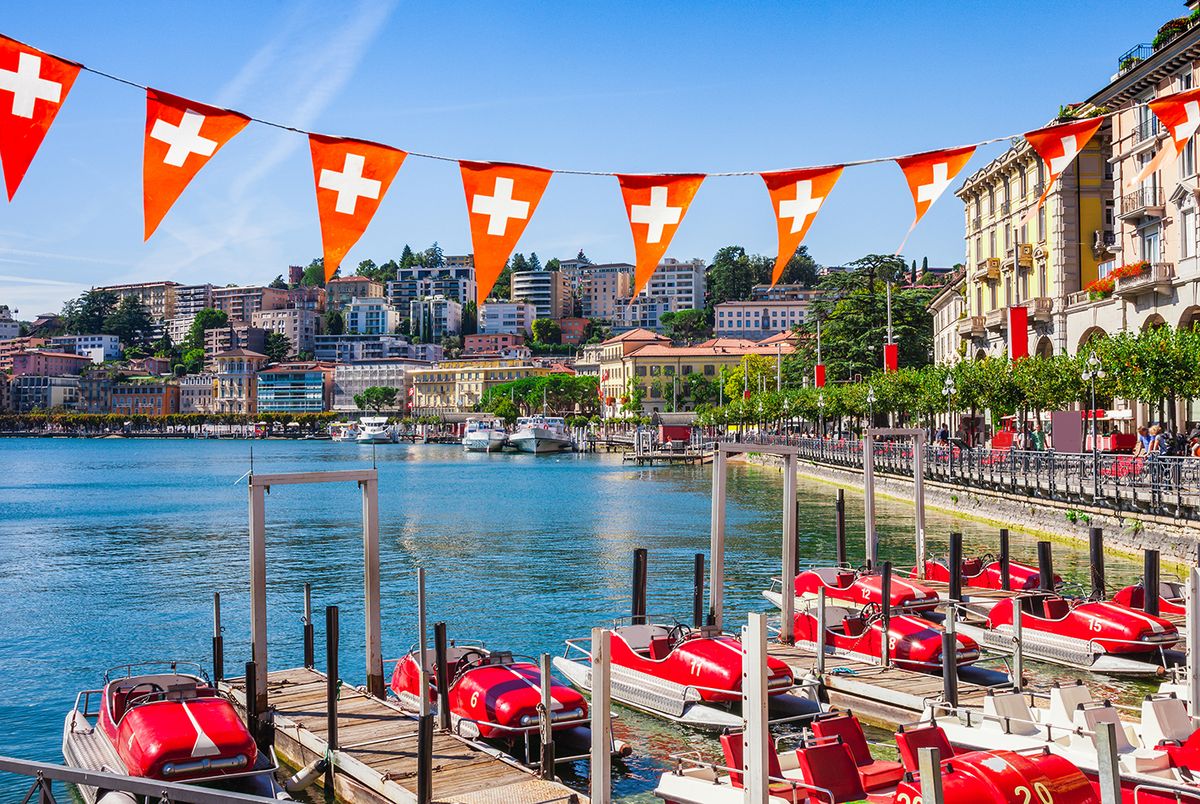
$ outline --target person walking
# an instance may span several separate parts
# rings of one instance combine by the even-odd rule
[[[1040,422],[1035,424],[1031,435],[1032,449],[1039,452],[1047,450],[1047,442],[1046,435]]]

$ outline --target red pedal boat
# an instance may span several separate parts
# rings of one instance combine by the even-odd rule
[[[532,739],[538,735],[540,724],[538,708],[541,702],[541,673],[536,661],[516,657],[509,651],[490,651],[483,643],[457,641],[447,648],[448,698],[453,728],[462,736],[498,741],[511,747],[522,740],[525,744],[525,761],[533,761]],[[590,744],[587,701],[575,690],[552,679],[550,688],[552,703],[551,723],[557,740],[586,749]],[[420,704],[420,678],[419,651],[415,648],[395,665],[389,688],[404,707],[416,711]],[[435,651],[429,648],[424,656],[429,683],[426,693],[432,703],[437,701]]]
[[[819,627],[815,603],[810,602],[799,609],[794,618],[796,642],[815,647],[820,640],[826,652],[847,656],[869,663],[879,663],[882,657],[883,621],[879,607],[871,604],[858,610],[838,605],[825,605],[825,631],[822,639],[818,640]],[[888,635],[889,657],[892,663],[901,668],[927,672],[941,671],[942,663],[942,627],[917,616],[906,614],[893,614],[890,619]],[[961,667],[974,663],[980,656],[979,647],[972,638],[956,632],[957,646],[956,664]]]
[[[934,724],[899,732],[896,736],[901,762],[874,759],[857,721],[847,713],[834,713],[823,725],[820,719],[813,724],[814,737],[794,751],[768,751],[768,804],[868,802],[875,804],[913,804],[922,800],[917,756],[919,748],[929,746],[940,748],[943,801],[947,804],[1017,804],[1048,802],[1055,804],[1099,804],[1099,798],[1085,775],[1067,759],[1040,750],[1023,752],[1008,750],[955,752],[941,729]],[[663,774],[654,795],[673,804],[737,804],[744,800],[745,766],[742,750],[742,734],[734,733],[721,736],[725,768],[701,760],[694,755],[676,756],[676,770]]]
[[[1000,562],[989,555],[985,555],[981,557],[962,560],[962,582],[965,587],[1003,589]],[[1014,591],[1030,591],[1039,588],[1040,574],[1038,568],[1009,561],[1010,588]],[[950,577],[948,565],[942,561],[928,558],[925,562],[925,577],[929,580],[949,583]],[[1054,578],[1055,589],[1062,583],[1062,578],[1055,573]],[[916,577],[915,570],[912,575]]]
[[[986,648],[1011,653],[1013,648],[1013,620],[1014,600],[1021,605],[1022,650],[1024,657],[1110,674],[1155,676],[1164,673],[1161,664],[1154,664],[1152,660],[1162,661],[1162,651],[1175,645],[1179,640],[1178,630],[1169,621],[1108,602],[1072,602],[1056,594],[1035,593],[999,601],[991,609],[983,626],[964,623],[958,629],[970,635]]]
[[[80,692],[64,723],[63,754],[67,766],[90,770],[100,770],[170,782],[195,783],[218,788],[275,797],[283,792],[273,776],[278,767],[272,755],[261,753],[230,701],[218,695],[199,666],[180,661],[120,666],[106,671],[102,688]],[[107,791],[81,786],[80,791],[89,804],[103,797]]]
[[[1165,581],[1159,583],[1159,611],[1161,616],[1186,616],[1184,585],[1178,582],[1170,581]],[[1121,589],[1114,595],[1112,601],[1118,605],[1140,611],[1144,610],[1145,594],[1142,584],[1136,584]]]
[[[730,704],[741,702],[742,652],[741,641],[710,626],[696,629],[680,625],[648,624],[617,624],[611,636],[612,698],[619,703],[699,728],[722,729],[741,723],[741,717],[729,711]],[[816,699],[793,696],[795,684],[790,668],[782,661],[768,656],[768,690],[773,711],[817,711]],[[568,640],[566,655],[554,659],[555,667],[577,687],[590,691],[590,638]]]
[[[802,571],[795,579],[794,589],[796,597],[801,600],[816,598],[819,590],[824,588],[826,599],[831,602],[843,602],[854,607],[872,603],[882,605],[882,576],[876,573],[860,572],[841,567],[823,567]],[[891,579],[890,600],[892,609],[917,612],[934,610],[941,602],[936,591],[920,583],[893,575]],[[774,577],[772,588],[763,595],[777,606],[781,606],[781,580]]]

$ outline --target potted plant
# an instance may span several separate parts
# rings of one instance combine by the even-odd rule
[[[1084,288],[1088,295],[1089,300],[1099,300],[1107,298],[1111,296],[1115,287],[1115,281],[1111,275],[1097,279]]]
[[[1149,270],[1149,261],[1139,261],[1136,262],[1124,264],[1112,271],[1108,276],[1114,279],[1123,279],[1141,276]]]
[[[1119,65],[1119,71],[1124,72],[1132,68],[1143,61],[1143,58],[1138,56],[1129,56],[1122,60]]]
[[[1175,19],[1169,20],[1161,26],[1157,34],[1151,44],[1156,50],[1161,48],[1187,30],[1191,23],[1189,18],[1180,17]]]

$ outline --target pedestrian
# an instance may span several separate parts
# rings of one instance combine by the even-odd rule
[[[948,443],[949,437],[949,431],[947,425],[943,422],[939,427],[936,437],[936,441],[940,444],[944,444]]]
[[[1032,449],[1036,451],[1045,451],[1047,447],[1047,442],[1046,435],[1040,422],[1037,422],[1034,426],[1031,438],[1032,444]]]
[[[1152,441],[1152,437],[1148,428],[1144,425],[1137,428],[1138,437],[1134,452],[1134,456],[1144,456],[1149,453]]]

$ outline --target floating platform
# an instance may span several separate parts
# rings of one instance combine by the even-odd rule
[[[335,758],[334,790],[338,800],[358,804],[411,803],[416,795],[418,719],[391,703],[382,701],[346,684],[340,687],[338,706],[338,748]],[[553,802],[586,802],[589,798],[559,783],[540,779],[529,770],[489,752],[485,747],[455,735],[434,732],[432,797],[438,802],[506,804],[549,804]],[[297,769],[326,755],[326,675],[313,669],[297,668],[268,673],[268,698],[274,714],[275,748],[282,759]],[[245,679],[235,677],[220,684],[241,710],[245,710]]]

